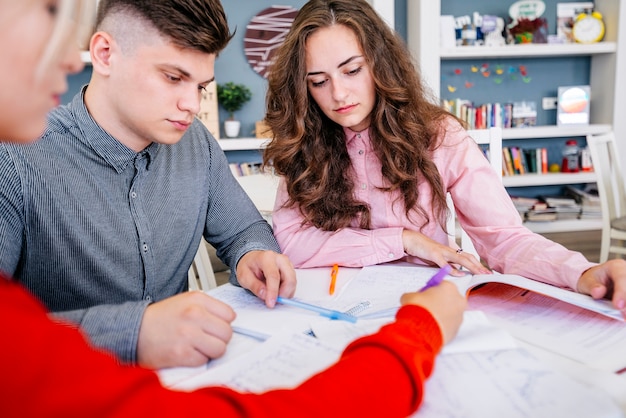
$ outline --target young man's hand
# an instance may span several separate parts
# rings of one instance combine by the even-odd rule
[[[275,306],[277,296],[290,298],[294,295],[296,288],[296,275],[292,264],[287,256],[271,251],[251,251],[244,255],[239,261],[237,268],[237,278],[241,286],[253,292],[256,296],[265,301],[265,304],[270,308]]]
[[[202,292],[184,292],[148,306],[143,317],[139,332],[137,351],[137,361],[140,366],[152,369],[156,369],[168,367],[197,366],[204,364],[210,359],[219,357],[223,355],[232,336],[232,329],[230,324],[235,318],[235,313],[230,306]]]

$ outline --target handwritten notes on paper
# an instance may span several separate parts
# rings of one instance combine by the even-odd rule
[[[301,333],[272,337],[247,355],[239,357],[236,362],[222,365],[175,384],[172,388],[179,390],[192,390],[199,387],[214,385],[224,385],[240,391],[258,393],[275,388],[291,388],[301,383],[309,377],[331,365],[339,358],[341,351],[313,337]]]

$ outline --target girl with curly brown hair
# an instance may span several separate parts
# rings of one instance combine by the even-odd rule
[[[311,0],[302,7],[274,60],[269,77],[266,120],[274,135],[264,154],[264,163],[282,177],[273,214],[274,232],[283,252],[300,268],[339,265],[357,267],[404,259],[415,263],[443,265],[451,263],[465,267],[472,273],[486,273],[486,268],[474,257],[450,246],[446,226],[447,209],[445,196],[449,192],[454,202],[459,221],[474,243],[479,254],[489,267],[499,272],[517,274],[571,288],[598,298],[607,297],[626,314],[626,262],[616,259],[600,266],[525,228],[506,191],[481,151],[454,117],[435,104],[423,83],[403,42],[364,0]]]

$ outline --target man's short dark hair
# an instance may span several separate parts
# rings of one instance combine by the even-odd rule
[[[104,19],[111,14],[122,13],[141,19],[150,24],[175,45],[182,48],[196,50],[211,54],[217,54],[226,47],[233,35],[230,33],[225,13],[219,0],[100,0],[96,22],[96,29],[99,29]]]

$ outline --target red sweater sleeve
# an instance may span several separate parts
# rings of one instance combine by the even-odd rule
[[[0,417],[36,416],[40,417],[105,416],[125,417],[188,416],[196,418],[204,412],[218,417],[335,416],[369,416],[404,417],[413,412],[421,402],[424,380],[430,375],[436,354],[441,347],[442,341],[440,330],[431,315],[421,307],[409,306],[400,309],[395,323],[385,326],[376,334],[357,340],[346,349],[339,361],[324,372],[314,376],[294,390],[274,390],[259,395],[238,393],[226,388],[206,388],[189,393],[172,391],[162,387],[155,373],[141,368],[120,365],[112,355],[91,348],[76,328],[51,321],[42,306],[20,286],[0,277],[0,321],[5,334],[0,365],[0,390],[3,400],[0,404]]]

